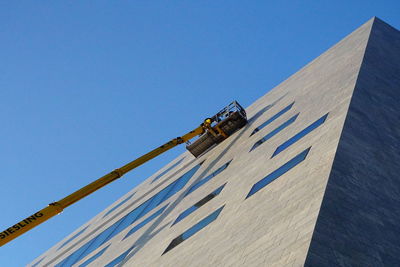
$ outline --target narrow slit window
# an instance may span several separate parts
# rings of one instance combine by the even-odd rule
[[[297,134],[292,137],[279,146],[277,148],[273,154],[271,158],[272,158],[287,148],[291,145],[296,142],[309,133],[324,123],[328,115],[328,113],[301,131]]]
[[[61,245],[57,250],[61,249],[63,247],[66,245],[81,234],[89,227],[87,225],[86,227],[70,238]]]
[[[250,136],[254,135],[254,134],[262,129],[285,113],[291,109],[294,103],[293,101],[292,103],[274,115],[266,121],[256,128],[253,131]]]
[[[137,221],[174,194],[183,188],[200,167],[202,164],[198,164],[175,181],[170,184],[152,197],[134,209],[125,216],[103,231],[84,245],[74,252],[56,267],[65,266],[71,266],[89,254],[125,229]]]
[[[224,205],[206,217],[177,237],[171,241],[171,242],[163,253],[164,254],[166,253],[180,244],[201,230],[212,222],[215,221],[224,207]]]
[[[259,181],[253,185],[250,191],[246,197],[246,199],[248,198],[260,190],[279,177],[284,174],[297,165],[305,159],[311,147],[310,147],[305,150],[296,156],[280,167]]]
[[[299,114],[298,112],[296,115],[295,115],[285,122],[272,131],[256,142],[250,150],[249,152],[253,151],[256,148],[268,140],[281,131],[290,125],[295,121]]]
[[[223,171],[228,167],[232,160],[230,160],[230,161],[226,163],[219,168],[215,171],[206,177],[202,179],[190,187],[188,191],[186,192],[185,196],[189,195],[191,193],[216,176]]]
[[[177,223],[185,218],[205,204],[220,194],[220,193],[223,189],[225,185],[226,184],[224,184],[202,199],[192,206],[181,213],[174,222],[171,226],[175,225]]]
[[[81,267],[85,267],[94,261],[98,258],[106,251],[109,246],[108,246],[104,248],[99,252],[97,253],[93,256],[87,260],[83,263],[78,266]]]
[[[116,266],[124,260],[128,254],[132,251],[135,246],[130,247],[127,251],[123,253],[112,261],[103,267],[112,267]]]
[[[84,245],[67,257],[59,263],[54,266],[57,267],[66,267],[71,266],[84,257],[79,258],[81,257],[80,256],[88,247],[91,243],[91,241],[90,241]]]
[[[137,231],[146,225],[161,214],[165,210],[168,205],[165,205],[164,207],[160,209],[156,212],[150,216],[134,227],[128,232],[124,238],[125,239],[136,232]]]

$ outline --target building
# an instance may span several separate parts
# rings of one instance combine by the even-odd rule
[[[247,108],[249,124],[207,153],[196,159],[187,151],[34,261],[30,266],[115,266],[120,263],[129,266],[372,266],[398,266],[400,261],[400,111],[400,32],[375,17],[362,26]]]

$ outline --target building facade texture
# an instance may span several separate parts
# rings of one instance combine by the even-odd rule
[[[400,32],[375,17],[245,109],[249,120],[248,124],[219,145],[196,159],[187,151],[122,198],[32,262],[29,266],[226,266],[400,266],[400,111]]]

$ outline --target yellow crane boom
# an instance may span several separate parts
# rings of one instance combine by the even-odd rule
[[[222,111],[226,113],[226,109],[232,105],[232,102],[229,106],[211,118],[206,119],[200,126],[184,135],[180,137],[175,138],[159,147],[145,154],[123,166],[114,170],[71,194],[60,200],[49,204],[48,206],[8,228],[0,233],[0,247],[19,236],[63,211],[67,207],[82,199],[92,193],[123,176],[123,175],[148,161],[178,145],[184,143],[197,136],[201,135],[209,141],[206,146],[199,140],[198,145],[194,142],[191,146],[196,145],[196,153],[189,148],[193,155],[198,156],[199,150],[205,151],[210,148],[213,144],[220,142],[236,130],[244,125],[247,121],[244,109],[234,100],[233,107],[241,109],[240,116],[237,116],[238,112],[227,113],[227,115],[221,119],[219,115]],[[225,127],[228,134],[220,128]],[[225,126],[228,121],[229,127]]]

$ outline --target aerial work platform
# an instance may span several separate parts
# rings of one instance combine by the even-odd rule
[[[231,103],[211,118],[205,120],[210,123],[210,127],[196,140],[185,147],[196,157],[198,157],[213,147],[218,144],[248,123],[247,120],[246,113],[244,109],[237,101],[234,101]]]
[[[187,143],[193,138],[199,136],[197,140],[192,143],[187,145],[187,149],[196,157],[201,155],[228,137],[247,123],[246,112],[236,101],[234,101],[211,118],[208,118],[195,129],[179,137],[175,138],[126,164],[121,167],[114,170],[58,201],[50,203],[49,205],[0,233],[0,247],[47,220],[60,213],[67,207],[71,205],[108,184],[122,177],[123,175],[150,160],[180,144]]]

